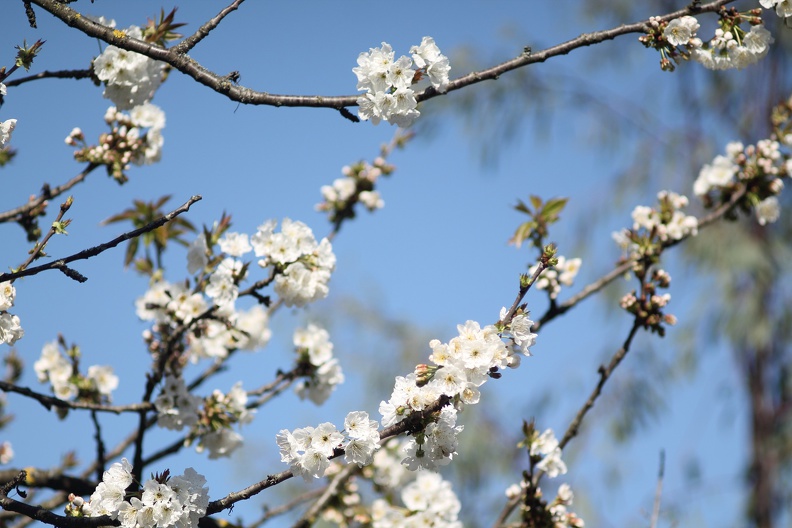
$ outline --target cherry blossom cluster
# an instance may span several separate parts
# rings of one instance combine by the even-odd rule
[[[343,219],[350,219],[355,217],[354,205],[361,202],[370,212],[384,207],[384,202],[379,193],[374,186],[381,175],[389,176],[395,168],[386,162],[385,157],[379,156],[374,160],[373,164],[363,161],[342,168],[343,178],[336,179],[332,185],[321,186],[321,193],[324,201],[316,205],[316,211],[327,211],[330,222],[337,222]]]
[[[13,285],[10,281],[0,282],[0,343],[4,343],[11,345],[24,336],[24,331],[21,326],[20,320],[18,316],[10,314],[7,310],[14,306],[16,291]]]
[[[383,499],[376,500],[372,505],[372,519],[374,528],[394,528],[408,526],[431,526],[437,528],[461,528],[462,524],[458,519],[458,515],[461,509],[461,505],[449,482],[444,480],[439,473],[423,470],[418,472],[415,480],[402,488],[400,496],[403,507],[393,506]]]
[[[537,472],[543,473],[549,477],[554,478],[567,472],[567,468],[561,457],[561,447],[552,430],[548,429],[540,433],[533,421],[523,423],[524,439],[517,445],[528,449],[530,469],[524,473],[523,480],[518,484],[511,485],[506,491],[506,496],[512,501],[518,501],[522,512],[523,522],[528,525],[583,528],[584,521],[566,508],[572,504],[573,495],[569,485],[562,484],[555,499],[548,504],[543,498],[542,490],[536,485],[539,478]]]
[[[633,225],[633,231],[638,231],[642,229],[648,232],[654,232],[661,241],[678,240],[686,236],[697,234],[698,224],[697,217],[690,215],[686,215],[680,210],[690,205],[686,196],[668,191],[660,191],[657,196],[659,204],[659,208],[653,208],[646,206],[638,206],[632,211]]]
[[[543,433],[539,434],[537,430],[533,430],[532,436],[530,440],[529,453],[534,468],[547,474],[548,477],[554,478],[561,474],[566,474],[567,468],[561,457],[561,449],[552,429],[546,429]]]
[[[379,447],[378,422],[369,419],[368,413],[361,411],[353,411],[348,414],[345,420],[343,435],[333,423],[325,422],[315,427],[298,428],[291,432],[285,429],[281,430],[276,437],[282,461],[290,465],[291,470],[295,476],[301,476],[307,481],[324,476],[330,465],[330,457],[334,456],[335,449],[343,449],[346,463],[355,463],[362,467],[371,463],[375,452]]]
[[[89,517],[108,516],[120,522],[122,528],[197,528],[199,520],[205,515],[209,500],[206,479],[192,468],[187,468],[182,475],[172,476],[166,471],[146,481],[138,491],[128,492],[134,481],[131,464],[125,459],[121,460],[104,472],[102,481],[87,501],[72,494],[66,509],[70,517]]]
[[[665,333],[664,325],[676,325],[677,319],[674,315],[664,313],[664,309],[670,301],[672,296],[668,293],[658,294],[657,289],[670,287],[671,276],[664,270],[653,267],[650,275],[643,280],[640,294],[634,290],[621,298],[620,303],[621,308],[636,316],[640,322],[642,327],[656,333],[662,337]]]
[[[662,248],[662,244],[689,236],[695,236],[698,231],[698,221],[695,216],[687,215],[681,210],[689,205],[688,199],[683,195],[668,191],[662,191],[657,194],[659,204],[655,207],[638,206],[632,211],[633,224],[632,228],[613,233],[613,239],[631,259],[638,259],[647,256],[658,255]]]
[[[111,128],[111,132],[100,134],[98,145],[88,145],[81,128],[74,128],[65,140],[65,144],[79,148],[73,153],[76,161],[87,162],[106,166],[107,172],[120,183],[128,181],[124,171],[129,170],[130,164],[143,165],[159,161],[164,140],[162,134],[165,123],[164,112],[158,107],[150,103],[144,103],[131,109],[128,113],[121,112],[115,107],[109,107],[103,119]]]
[[[709,70],[741,69],[757,62],[767,55],[770,46],[775,40],[762,24],[751,25],[750,31],[746,32],[739,26],[733,26],[729,29],[717,28],[714,36],[707,44],[696,38],[691,39],[689,44],[691,48],[691,58]]]
[[[344,383],[344,376],[337,358],[333,358],[333,345],[329,339],[329,333],[324,329],[310,323],[307,328],[299,328],[295,330],[293,341],[298,357],[298,370],[306,377],[295,384],[295,391],[302,401],[307,398],[317,405],[323,404],[339,384]]]
[[[129,110],[150,100],[161,83],[163,79],[165,64],[140,54],[109,45],[93,62],[93,69],[98,79],[105,83],[104,97],[109,99],[121,110]],[[131,26],[122,32],[118,32],[135,39],[143,40],[143,32],[141,28],[136,26]],[[115,27],[113,21],[108,27]]]
[[[154,403],[157,414],[157,425],[170,430],[181,430],[185,428],[190,429],[197,424],[203,399],[190,393],[182,377],[166,373],[162,388]]]
[[[779,17],[783,18],[787,18],[792,17],[792,3],[788,0],[759,0],[759,4],[766,9],[773,9]]]
[[[311,229],[303,223],[285,218],[281,224],[281,231],[275,234],[276,220],[271,220],[261,225],[251,241],[256,256],[263,257],[257,262],[261,267],[272,269],[275,274],[274,289],[287,306],[301,307],[326,297],[329,291],[328,282],[335,267],[336,259],[329,240],[325,238],[317,242]]]
[[[557,264],[551,268],[545,269],[539,276],[534,285],[535,288],[548,291],[550,299],[556,299],[561,290],[561,286],[571,286],[580,269],[582,262],[580,258],[567,259],[559,255]],[[531,276],[539,269],[539,263],[529,268],[528,274]]]
[[[190,394],[182,377],[167,373],[160,393],[154,403],[157,413],[157,425],[172,430],[190,429],[186,444],[197,440],[196,451],[200,453],[206,450],[210,459],[230,456],[232,452],[242,445],[243,437],[232,429],[233,425],[250,423],[256,411],[247,408],[248,396],[238,381],[226,395],[217,389],[206,399]]]
[[[732,142],[726,145],[725,154],[716,156],[711,164],[706,164],[701,170],[693,188],[695,194],[703,200],[706,208],[729,201],[740,186],[745,185],[748,192],[740,205],[746,211],[753,209],[760,225],[775,222],[781,213],[777,196],[784,187],[783,179],[792,176],[792,159],[781,151],[782,144],[777,139],[764,139],[753,145],[744,146],[741,142]],[[788,148],[792,144],[792,135],[786,134],[781,138]],[[787,107],[792,108],[792,101],[786,103]]]
[[[206,294],[213,299],[215,305],[221,309],[232,306],[238,295],[238,285],[247,275],[248,264],[236,259],[252,251],[258,257],[262,257],[258,262],[260,267],[271,270],[274,277],[274,289],[287,306],[302,306],[326,297],[329,291],[328,283],[336,261],[330,242],[326,237],[317,243],[311,229],[303,223],[284,218],[280,232],[276,233],[277,220],[270,220],[263,223],[252,237],[242,233],[228,233],[217,242],[222,252],[230,257],[223,258],[209,276]],[[188,269],[189,273],[205,272],[210,263],[209,257],[213,252],[207,243],[206,236],[201,234],[188,250]]]
[[[548,510],[551,514],[554,525],[554,528],[583,528],[585,524],[583,520],[574,513],[568,510],[568,507],[572,505],[574,498],[574,494],[569,484],[564,483],[559,486],[556,497],[549,506]]]
[[[548,516],[549,515],[552,528],[583,528],[585,525],[584,521],[578,515],[573,512],[569,511],[568,507],[572,505],[574,498],[574,494],[571,488],[568,484],[564,483],[559,486],[556,497],[550,503],[545,505]],[[520,484],[514,484],[506,490],[506,497],[513,500],[520,498],[523,493],[527,493],[531,487],[529,483],[521,480]],[[542,492],[540,488],[535,488],[535,495],[530,503],[537,504],[542,504]]]
[[[150,350],[155,350],[161,341],[160,337],[169,335],[183,325],[190,325],[186,335],[187,347],[186,354],[193,363],[205,358],[214,359],[223,359],[233,350],[251,351],[262,348],[267,344],[271,336],[267,311],[260,306],[256,305],[247,310],[238,310],[232,305],[225,305],[215,311],[212,318],[204,317],[210,309],[211,305],[200,292],[189,288],[185,283],[171,283],[164,280],[157,280],[151,286],[136,302],[137,314],[140,319],[146,321],[154,321],[154,326],[143,334]]]
[[[695,17],[685,16],[666,22],[657,17],[652,17],[646,34],[638,39],[645,45],[661,52],[661,69],[668,71],[675,70],[674,63],[682,59],[691,59],[712,70],[740,69],[758,61],[765,56],[774,40],[770,32],[765,29],[761,17],[761,10],[755,9],[742,14],[733,9],[720,12],[719,26],[710,42],[704,42],[696,35],[700,25]],[[746,23],[751,26],[747,32],[741,25]]]
[[[206,450],[210,459],[215,459],[228,456],[243,444],[243,437],[230,427],[235,424],[245,424],[251,422],[255,413],[255,409],[247,409],[248,395],[242,388],[242,382],[237,382],[227,394],[215,389],[205,401],[198,425],[191,433],[191,437],[198,437],[196,451],[200,453]]]
[[[421,113],[417,109],[417,101],[412,86],[426,75],[436,91],[444,92],[448,86],[450,66],[447,57],[443,55],[431,37],[424,37],[420,45],[411,47],[412,60],[406,55],[394,60],[395,54],[391,46],[384,42],[380,48],[370,48],[369,52],[362,52],[357,59],[358,66],[352,69],[358,79],[357,90],[367,92],[356,101],[359,106],[359,117],[364,120],[369,120],[376,125],[382,120],[404,128],[409,127]]]
[[[480,398],[479,388],[490,377],[500,377],[499,370],[518,367],[520,360],[519,352],[530,356],[529,347],[535,343],[536,335],[530,332],[533,323],[524,312],[517,311],[509,321],[504,321],[509,312],[504,307],[498,325],[489,325],[482,328],[476,321],[468,321],[463,325],[458,325],[459,335],[445,344],[435,339],[430,342],[431,354],[430,359],[435,365],[419,365],[414,372],[405,377],[397,377],[390,399],[380,403],[379,410],[384,428],[398,423],[424,410],[442,398],[448,398],[455,406],[445,406],[440,412],[425,418],[426,422],[417,427],[421,432],[414,434],[402,450],[404,455],[402,463],[410,469],[435,469],[450,462],[456,452],[458,434],[464,427],[456,425],[457,409],[465,404],[477,404]]]
[[[75,345],[66,350],[67,358],[60,350],[66,347],[62,340],[48,343],[43,346],[41,356],[34,364],[34,370],[39,381],[43,383],[49,382],[56,397],[64,400],[68,400],[77,398],[83,401],[98,403],[110,402],[112,391],[118,387],[119,379],[113,372],[112,367],[93,365],[88,368],[87,374],[83,375],[79,371],[79,350]]]

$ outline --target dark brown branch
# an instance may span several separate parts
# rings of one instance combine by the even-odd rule
[[[221,76],[208,70],[195,60],[178,51],[180,44],[168,49],[126,36],[118,36],[114,30],[92,21],[57,0],[30,0],[65,23],[89,36],[126,50],[135,52],[166,63],[204,85],[234,101],[244,104],[299,107],[322,107],[339,108],[357,105],[358,95],[340,96],[313,95],[309,96],[281,95],[260,92],[235,84],[226,76]],[[576,49],[614,39],[622,35],[645,32],[650,20],[645,20],[607,30],[585,34],[537,53],[524,52],[517,57],[488,69],[468,74],[449,83],[447,93],[487,80],[494,80],[504,73],[535,63],[543,62],[553,57],[567,54]],[[716,0],[694,9],[690,7],[659,17],[659,20],[668,21],[682,16],[716,11],[735,0]],[[416,95],[416,99],[421,102],[443,94],[431,87]]]
[[[70,256],[45,264],[14,273],[6,273],[0,274],[0,282],[17,279],[21,277],[33,275],[47,270],[60,269],[70,262],[91,258],[126,241],[139,236],[145,233],[152,231],[170,221],[177,216],[189,210],[190,206],[203,198],[197,195],[190,198],[187,202],[177,209],[150,223],[138,229],[125,233],[106,243],[79,252]]]
[[[576,436],[584,418],[591,409],[601,393],[603,387],[614,371],[626,355],[629,350],[632,340],[642,325],[642,321],[636,317],[630,331],[621,348],[616,351],[607,366],[601,365],[598,370],[600,378],[597,384],[587,400],[579,410],[567,429],[559,444],[562,451],[569,441]],[[525,489],[523,493],[507,502],[493,525],[496,528],[503,526],[506,520],[524,497]],[[532,488],[536,488],[544,472],[540,471],[534,475]]]
[[[64,216],[70,207],[73,201],[70,196],[61,206],[58,214],[49,231],[41,241],[37,242],[26,261],[17,268],[17,271],[21,271],[27,268],[31,263],[42,255],[44,255],[44,249],[49,241],[59,230],[55,227],[61,224]]]
[[[96,482],[89,481],[85,479],[67,476],[62,473],[63,468],[58,468],[54,470],[47,470],[31,468],[26,468],[26,473],[25,486],[33,488],[45,488],[59,491],[72,492],[78,495],[89,495],[96,489]],[[0,482],[7,482],[14,479],[22,470],[16,469],[7,469],[0,471]]]
[[[7,392],[14,392],[31,398],[42,404],[48,411],[54,407],[68,409],[84,409],[99,412],[107,412],[117,414],[128,412],[139,412],[142,410],[150,410],[154,408],[152,404],[148,403],[117,406],[99,404],[84,402],[72,402],[36,392],[28,388],[15,385],[4,381],[0,381],[0,390]]]
[[[24,484],[26,477],[26,472],[22,471],[13,479],[4,484],[0,490],[0,507],[8,511],[19,513],[31,519],[37,520],[44,523],[62,528],[97,528],[110,525],[116,526],[120,525],[120,522],[112,519],[108,516],[90,517],[68,517],[55,514],[46,509],[36,506],[29,505],[15,500],[8,497],[9,492],[19,486]]]
[[[566,445],[577,435],[582,422],[586,415],[591,409],[599,396],[605,384],[629,351],[633,339],[644,322],[637,317],[634,321],[630,331],[621,348],[615,352],[607,366],[601,365],[598,370],[600,379],[588,399],[578,411],[575,417],[569,425],[563,437],[559,442],[559,447],[563,450]],[[536,478],[537,483],[541,473]]]
[[[91,77],[91,69],[84,69],[82,70],[70,70],[48,71],[43,71],[33,75],[31,75],[6,82],[4,83],[8,87],[14,87],[33,81],[42,79],[53,78],[63,79],[64,78],[76,79],[77,80]]]
[[[96,481],[102,481],[105,465],[106,467],[106,456],[105,454],[106,450],[101,431],[101,426],[99,422],[97,412],[95,411],[91,411],[91,417],[95,432],[96,447],[97,453],[96,460],[97,464],[96,477]]]

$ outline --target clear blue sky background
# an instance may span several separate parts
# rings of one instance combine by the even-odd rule
[[[609,122],[595,123],[574,108],[559,109],[550,122],[530,122],[492,165],[483,163],[460,122],[448,119],[431,138],[419,138],[390,158],[398,171],[380,186],[386,208],[345,225],[334,244],[338,262],[329,300],[296,315],[280,312],[272,323],[275,338],[266,350],[242,358],[212,386],[226,391],[240,377],[248,389],[269,381],[277,368],[289,368],[291,335],[297,322],[325,316],[344,297],[358,297],[393,318],[436,329],[442,341],[454,336],[456,324],[472,319],[489,324],[514,298],[519,274],[534,255],[505,244],[522,217],[510,207],[530,194],[571,197],[567,220],[552,236],[567,257],[588,245],[577,287],[599,277],[619,257],[609,233],[629,224],[632,204],[614,204],[613,215],[579,241],[579,226],[587,221],[591,207],[609,199],[611,181],[625,163],[616,151],[601,149],[592,137],[609,134]],[[252,233],[264,219],[289,217],[307,222],[319,237],[330,231],[326,219],[314,210],[321,186],[339,178],[342,165],[373,157],[396,130],[388,125],[354,124],[330,110],[240,106],[174,72],[153,100],[166,111],[165,145],[161,163],[128,171],[132,181],[121,187],[98,171],[75,190],[68,237],[56,237],[47,249],[56,258],[111,239],[124,229],[119,225],[100,227],[100,222],[130,205],[133,198],[151,200],[170,193],[174,208],[195,193],[204,196],[187,217],[197,225],[214,222],[224,210],[233,213],[234,230]],[[400,5],[362,2],[251,2],[229,17],[190,54],[214,72],[240,71],[242,85],[271,93],[341,95],[355,93],[354,65],[358,54],[386,40],[400,56],[429,34],[450,57],[463,46],[497,62],[516,56],[526,43],[537,49],[604,27],[576,15],[580,2],[463,1]],[[582,503],[575,507],[592,526],[648,526],[660,449],[667,452],[665,500],[679,508],[686,526],[740,526],[745,412],[738,396],[724,389],[734,385],[734,373],[721,350],[702,357],[698,383],[670,386],[665,411],[627,445],[612,443],[603,416],[593,416],[587,436],[575,445],[569,473],[561,479],[580,491]],[[74,265],[89,281],[82,285],[53,272],[17,282],[17,307],[26,335],[16,346],[29,367],[21,383],[40,390],[31,367],[44,344],[60,333],[83,348],[84,364],[111,364],[122,379],[115,403],[132,403],[140,397],[148,363],[132,301],[146,290],[146,281],[122,267],[123,249]],[[552,427],[560,435],[597,380],[596,367],[622,343],[630,324],[627,316],[591,300],[542,330],[533,356],[520,369],[484,386],[484,400],[492,393],[506,411],[528,408],[537,396],[551,390],[557,398],[541,413],[540,427]],[[60,184],[81,170],[63,140],[76,125],[92,139],[105,130],[102,118],[109,103],[89,81],[45,80],[10,89],[0,116],[19,120],[11,142],[20,154],[2,173],[2,211],[20,205],[44,183]],[[348,337],[336,350],[351,381],[321,410],[287,395],[242,432],[250,444],[231,463],[208,460],[187,450],[169,465],[177,475],[187,465],[207,475],[213,500],[285,468],[276,455],[274,432],[330,421],[340,424],[349,409],[373,410],[390,392],[390,386],[373,393],[353,377],[370,368],[403,376],[377,348],[360,348]],[[678,94],[677,77],[659,71],[656,57],[631,36],[532,67],[540,71],[574,74],[597,99],[617,98],[647,107],[658,121],[671,128],[680,118],[666,103]],[[54,466],[66,450],[75,449],[84,463],[93,459],[93,432],[87,414],[76,413],[64,422],[16,394],[7,398],[17,421],[0,434],[14,443],[16,466]],[[0,15],[0,58],[10,67],[17,43],[48,40],[32,71],[86,68],[103,46],[37,9],[39,30],[28,28],[21,3],[7,2]],[[71,4],[87,14],[116,18],[119,27],[140,24],[171,4],[140,1]],[[21,264],[29,247],[20,228],[6,224],[3,228],[4,268]],[[219,9],[218,2],[182,2],[177,17],[190,32]],[[108,446],[127,434],[135,422],[128,416],[101,416]],[[626,375],[652,343],[661,355],[673,340],[641,339],[616,376]],[[674,311],[682,316],[686,288],[693,288],[672,265]],[[167,262],[168,280],[185,278],[184,251],[174,250]],[[526,301],[536,315],[547,306],[542,293],[531,293]],[[700,465],[700,485],[692,489],[685,475],[694,460]],[[603,54],[622,54],[619,66],[597,65]],[[641,82],[655,86],[651,101],[634,89]],[[148,439],[150,450],[174,437],[159,433]],[[491,455],[514,448],[494,440]],[[252,517],[253,506],[239,505],[234,513]],[[429,346],[415,352],[416,364],[429,356]],[[522,415],[512,417],[514,434],[518,433]],[[272,492],[263,493],[269,505],[278,504]],[[57,199],[43,225],[55,218]],[[452,64],[452,77],[465,74]],[[656,187],[641,202],[651,203]]]

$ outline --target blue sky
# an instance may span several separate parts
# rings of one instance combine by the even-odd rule
[[[552,231],[561,253],[571,257],[587,246],[578,287],[606,272],[619,255],[609,233],[628,224],[632,205],[621,203],[581,240],[579,234],[594,205],[609,199],[609,186],[625,161],[592,137],[608,134],[609,125],[569,107],[554,109],[552,120],[526,123],[493,163],[482,163],[476,145],[460,121],[446,118],[431,137],[420,137],[390,158],[398,170],[380,185],[386,208],[345,225],[333,244],[338,261],[329,299],[302,313],[279,313],[273,322],[274,339],[266,350],[244,357],[216,382],[225,391],[242,375],[247,388],[266,382],[278,367],[289,367],[291,334],[297,322],[326,317],[343,298],[359,297],[389,317],[436,330],[441,341],[453,337],[456,325],[470,319],[489,324],[514,297],[518,276],[535,255],[505,244],[522,217],[510,207],[530,195],[570,197],[566,221]],[[319,188],[341,176],[341,166],[373,157],[396,130],[388,125],[353,124],[332,110],[240,106],[174,72],[152,101],[166,110],[165,146],[161,163],[130,170],[130,183],[121,187],[98,171],[75,189],[68,237],[56,237],[47,248],[51,256],[64,256],[113,238],[124,229],[118,225],[100,226],[101,221],[129,206],[134,199],[152,200],[170,193],[174,208],[195,193],[204,196],[187,217],[197,225],[213,223],[225,211],[233,214],[234,230],[251,233],[266,219],[288,217],[306,222],[319,237],[329,233],[329,222],[313,208],[320,200]],[[213,72],[240,71],[242,85],[271,93],[345,95],[355,93],[353,69],[358,54],[386,41],[401,55],[429,34],[450,57],[463,47],[495,62],[512,58],[527,44],[538,49],[602,27],[573,14],[579,2],[466,1],[423,5],[420,12],[389,4],[305,2],[248,3],[230,16],[190,54]],[[680,503],[688,526],[739,525],[744,410],[737,395],[722,396],[735,377],[720,351],[704,354],[699,371],[708,383],[670,386],[665,411],[628,445],[614,445],[604,425],[595,425],[575,449],[565,481],[580,487],[583,504],[575,508],[595,527],[645,523],[653,495],[659,450],[666,449],[666,499]],[[26,334],[16,347],[29,367],[22,383],[40,390],[31,367],[43,345],[61,333],[81,346],[86,364],[111,364],[122,379],[114,401],[128,404],[139,398],[148,361],[132,302],[146,290],[146,281],[122,267],[123,251],[118,249],[74,266],[90,280],[82,285],[53,272],[17,282],[17,307]],[[541,331],[533,359],[485,388],[507,409],[531,407],[533,399],[549,390],[557,395],[549,410],[541,410],[541,427],[552,427],[560,434],[597,381],[596,368],[624,340],[630,322],[627,316],[591,300]],[[4,182],[0,210],[16,207],[47,183],[60,184],[81,170],[63,140],[76,125],[90,138],[104,131],[103,114],[110,104],[90,81],[44,80],[9,89],[0,119],[18,118],[12,144],[20,154],[0,175]],[[317,409],[288,395],[243,432],[251,445],[230,465],[187,452],[169,463],[177,474],[187,465],[208,476],[212,499],[284,469],[275,452],[274,432],[329,420],[340,424],[347,411],[362,407],[372,410],[391,390],[371,395],[360,381],[351,380],[326,407]],[[549,75],[571,74],[603,101],[615,97],[645,107],[656,121],[670,127],[680,118],[661,104],[678,94],[677,78],[659,70],[656,57],[630,38],[578,51],[532,68]],[[1,434],[13,442],[17,466],[53,466],[67,449],[76,449],[83,463],[92,459],[92,431],[88,416],[77,413],[62,423],[38,405],[12,394],[8,399],[17,420]],[[27,26],[21,5],[6,9],[0,22],[3,64],[11,64],[17,43],[48,40],[32,71],[85,68],[104,46],[39,11],[37,31]],[[142,23],[170,5],[141,1],[72,4],[86,13],[114,18],[120,27]],[[367,368],[388,369],[393,363],[345,337],[337,352],[351,378]],[[216,2],[189,2],[179,7],[177,18],[189,33],[218,9]],[[18,266],[29,249],[20,228],[4,225],[5,267]],[[641,339],[616,376],[628,373],[641,350],[662,354],[673,340]],[[130,417],[102,417],[109,446],[133,427]],[[167,260],[167,277],[174,281],[185,278],[184,251],[174,250]],[[673,299],[691,297],[681,268],[671,265]],[[691,492],[684,473],[694,461],[701,466],[701,486]],[[634,90],[641,83],[651,83],[656,91],[650,105]],[[547,305],[539,292],[526,298],[535,315]],[[624,56],[617,67],[600,59],[615,52]],[[151,449],[172,437],[160,433],[150,439]],[[416,363],[428,357],[429,346],[415,352]],[[251,506],[239,505],[234,514],[254,511]],[[523,415],[513,418],[514,433],[518,431]],[[659,187],[641,198],[648,204]],[[55,202],[42,226],[54,218]],[[453,69],[451,78],[468,72]]]

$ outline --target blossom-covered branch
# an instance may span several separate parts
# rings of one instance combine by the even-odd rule
[[[215,91],[241,104],[300,107],[322,107],[337,108],[357,106],[359,97],[355,95],[345,96],[305,95],[281,95],[259,92],[234,83],[231,78],[211,72],[199,63],[185,54],[183,48],[189,49],[190,45],[180,47],[183,43],[168,49],[139,40],[90,20],[64,4],[53,0],[31,0],[31,3],[39,6],[71,27],[119,48],[134,52],[169,65]],[[626,34],[645,32],[650,23],[649,19],[607,30],[589,33],[535,53],[528,47],[519,56],[484,70],[473,72],[448,83],[443,94],[487,80],[493,80],[505,73],[535,63],[543,62],[553,57],[567,54],[576,49],[611,40]],[[654,19],[661,21],[669,21],[683,16],[709,12],[716,12],[723,6],[735,0],[717,0],[705,4],[693,5]],[[418,103],[442,94],[436,88],[429,87],[414,97]]]
[[[618,264],[614,268],[598,279],[587,285],[567,300],[547,310],[536,322],[532,330],[536,331],[543,325],[568,311],[587,298],[601,290],[616,279],[624,276],[634,265],[636,259],[630,259]],[[747,186],[742,183],[732,196],[728,202],[724,203],[708,214],[698,220],[698,229],[705,228],[734,211],[747,192]],[[673,247],[693,235],[688,234],[678,239],[670,239],[662,243],[665,248]]]

